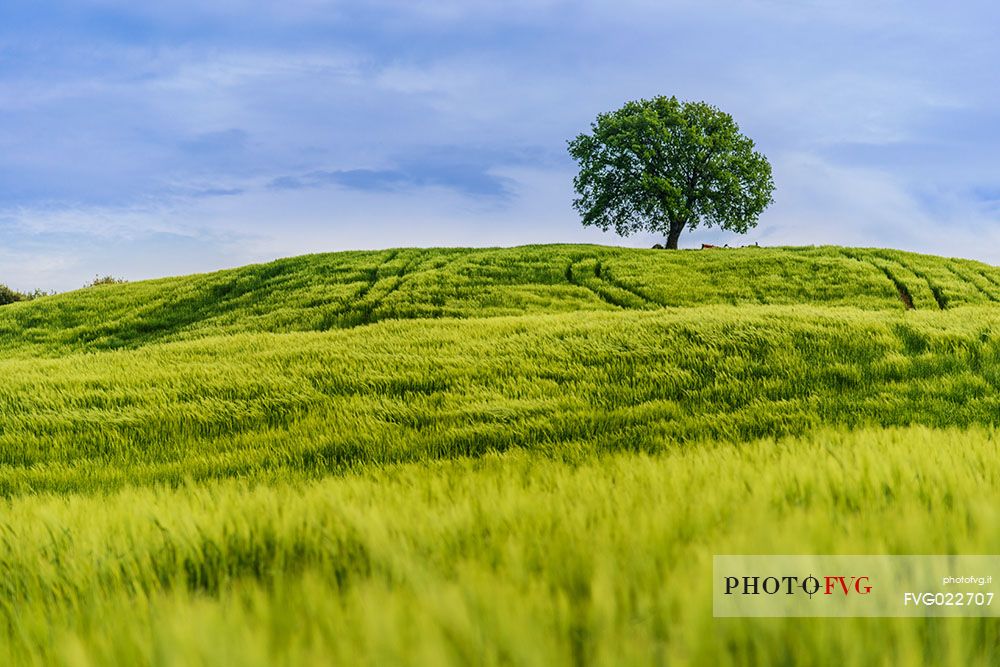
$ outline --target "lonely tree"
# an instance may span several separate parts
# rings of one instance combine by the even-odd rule
[[[731,116],[704,102],[680,102],[674,97],[661,97],[630,102],[618,110],[598,115],[589,134],[582,134],[569,142],[569,151],[581,168],[573,183],[578,196],[573,203],[584,223],[626,235],[642,231],[664,234],[668,249],[676,249],[681,231],[703,224],[741,233],[756,225],[758,217],[771,202],[774,188],[770,165],[765,156],[754,150],[754,141],[742,134]]]

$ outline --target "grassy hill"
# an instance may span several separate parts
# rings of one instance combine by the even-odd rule
[[[0,350],[116,349],[158,342],[237,333],[315,331],[354,327],[379,321],[450,317],[471,318],[594,311],[647,310],[712,305],[800,305],[883,310],[933,310],[1000,303],[1000,268],[976,262],[885,250],[837,248],[750,248],[670,253],[595,246],[561,245],[495,249],[405,249],[306,256],[203,275],[97,287],[0,308]]]
[[[412,249],[315,255],[198,276],[97,287],[0,308],[0,490],[0,660],[9,664],[297,664],[338,659],[355,664],[597,664],[829,662],[868,664],[877,646],[889,663],[987,664],[1000,650],[1000,628],[986,619],[847,620],[835,627],[793,619],[711,619],[710,574],[713,553],[1000,553],[1000,463],[996,425],[1000,407],[1000,269],[974,262],[883,250],[807,248],[661,252],[589,246],[533,246],[513,249]]]

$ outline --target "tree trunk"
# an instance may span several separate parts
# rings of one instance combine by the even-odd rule
[[[671,223],[666,240],[666,249],[676,250],[678,247],[678,243],[679,237],[684,226],[683,223]]]

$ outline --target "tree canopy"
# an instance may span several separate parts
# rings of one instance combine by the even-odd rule
[[[590,131],[568,142],[570,155],[581,165],[574,184],[578,196],[573,203],[585,226],[596,226],[626,236],[643,230],[665,235],[667,248],[676,248],[681,231],[704,224],[742,233],[755,226],[761,213],[771,203],[774,187],[770,164],[728,114],[704,102],[679,102],[676,97],[663,97],[629,102],[616,111],[599,114]]]

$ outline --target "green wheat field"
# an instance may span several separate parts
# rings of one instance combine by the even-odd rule
[[[823,665],[996,664],[1000,657],[1000,624],[994,619],[713,619],[711,560],[716,553],[1000,554],[1000,267],[880,249],[758,248],[670,252],[556,244],[505,249],[407,249],[313,255],[211,274],[91,288],[0,307],[0,664],[9,665]]]

